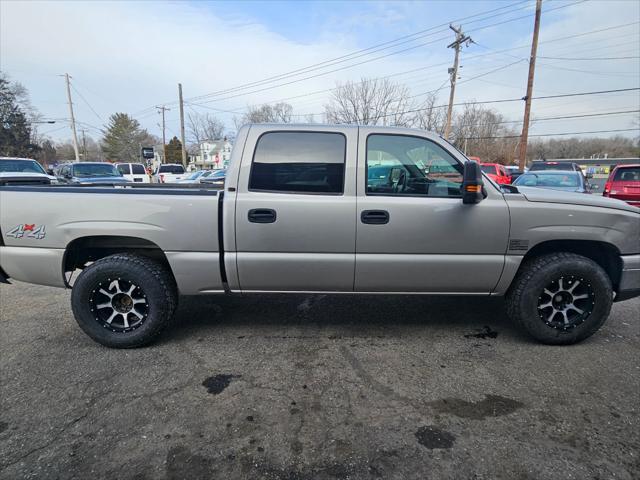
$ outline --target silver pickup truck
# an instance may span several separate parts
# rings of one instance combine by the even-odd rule
[[[0,280],[12,279],[39,284],[71,288],[72,309],[79,325],[92,339],[111,347],[137,347],[152,342],[168,324],[176,308],[179,295],[269,292],[307,292],[505,296],[509,315],[532,336],[545,344],[573,344],[595,333],[607,318],[613,302],[640,295],[640,209],[601,196],[497,185],[481,174],[480,168],[440,137],[421,131],[377,126],[248,125],[239,130],[223,190],[175,185],[85,186],[10,186],[0,188]]]

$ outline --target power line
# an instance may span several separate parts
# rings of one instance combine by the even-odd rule
[[[551,43],[588,35],[591,35],[603,32],[639,24],[640,22],[636,21],[607,27],[577,34],[553,38],[539,42],[540,44]],[[488,47],[481,45],[484,48],[491,51],[489,53],[465,57],[465,61],[473,60],[479,58],[503,53],[504,52],[530,47],[530,45],[523,45],[500,50],[493,50]],[[376,77],[379,79],[389,78],[414,72],[420,70],[424,70],[441,66],[448,65],[449,62],[442,62],[418,68],[381,77]],[[273,101],[263,103],[274,103],[303,97],[336,90],[338,87],[329,89],[321,90],[283,98]],[[217,102],[245,95],[240,94],[211,100],[205,103]],[[245,93],[247,95],[278,87],[278,85],[272,87]],[[192,101],[191,105],[206,108],[203,103],[193,103]],[[511,56],[519,61],[529,60],[522,57]],[[305,116],[309,114],[297,114],[293,116]],[[240,109],[231,113],[241,113]],[[356,82],[358,84],[364,82]],[[469,79],[464,81],[471,81]]]
[[[302,78],[255,90],[239,94],[231,95],[211,100],[207,100],[200,103],[197,105],[202,105],[202,103],[209,103],[213,101],[218,101],[256,93],[307,80],[357,66],[384,58],[389,56],[394,55],[418,48],[430,44],[434,43],[447,38],[443,37],[443,38],[413,46],[397,51],[389,53],[359,62],[354,64],[348,65]],[[219,91],[187,99],[189,101],[194,104],[193,100],[202,100],[206,98],[214,97],[241,90],[245,90],[252,87],[261,84],[271,83],[276,80],[270,80],[264,79],[265,80],[258,81]],[[517,17],[499,22],[495,22],[490,24],[484,25],[471,31],[477,31],[506,23],[515,21],[530,17],[530,15],[525,15],[523,16]],[[277,80],[306,73],[315,69],[315,65],[310,68],[299,69],[299,73],[291,74],[292,73],[283,74],[273,77]],[[548,12],[568,7],[585,2],[587,0],[580,0],[573,3],[563,5],[546,10]],[[463,20],[498,10],[507,8],[518,4],[515,4],[497,9],[456,20],[453,21],[459,21]],[[499,16],[497,15],[493,15],[486,18],[474,20],[467,23],[471,23]],[[321,63],[325,64],[321,69],[332,65],[329,60]],[[139,113],[145,112],[153,107],[148,107],[145,109],[140,111]],[[432,30],[440,26],[436,26],[426,30]],[[166,102],[167,106],[176,102]],[[358,57],[353,57],[353,54],[349,54],[354,58],[349,58],[348,61]],[[429,35],[432,35],[440,32],[436,31]],[[373,49],[377,46],[369,47],[369,50]],[[367,55],[376,52],[374,51],[370,51]],[[398,45],[394,45],[390,47],[385,48],[392,48]],[[507,13],[518,10],[519,9],[515,9]],[[341,62],[336,62],[333,64],[340,63]]]
[[[94,109],[84,97],[75,87],[72,82],[71,87],[78,95],[84,102],[99,120],[104,121],[103,119]]]
[[[618,89],[584,92],[542,96],[536,96],[531,98],[538,100],[569,97],[604,94],[636,91],[640,90],[640,87],[635,87],[631,88]],[[475,101],[463,102],[452,104],[455,106],[504,103],[515,102],[519,102],[523,100],[523,98],[513,98],[509,99],[501,99],[481,101]],[[448,107],[448,104],[441,104],[424,108],[420,108],[380,115],[381,118],[409,113],[415,113],[436,108],[443,108]],[[315,113],[298,114],[297,116],[318,115],[322,113],[315,112]]]
[[[600,113],[580,114],[569,115],[549,117],[533,118],[530,123],[535,123],[541,121],[549,121],[565,119],[571,119],[586,118],[602,116],[609,116],[626,114],[635,113],[640,113],[640,110],[627,110],[623,111],[605,112]],[[483,125],[498,125],[514,123],[523,123],[523,120],[503,120],[505,121],[491,122],[483,123]],[[463,126],[469,126],[473,124],[463,124]]]
[[[558,136],[577,135],[586,134],[607,133],[622,132],[637,131],[637,128],[633,128],[629,129],[623,129],[601,130],[592,131],[572,132],[551,133],[539,134],[532,134],[528,137],[537,137]],[[498,136],[476,137],[465,137],[470,140],[489,139],[516,138],[520,138],[520,135],[507,135],[505,136]]]
[[[357,58],[400,45],[408,43],[422,37],[426,36],[430,36],[436,33],[446,32],[450,23],[460,22],[472,18],[505,9],[528,2],[523,0],[506,6],[454,20],[441,24],[379,44],[339,57],[318,63],[278,75],[270,77],[257,81],[251,82],[234,87],[191,98],[188,100],[198,100],[207,97],[226,93],[247,87],[255,86],[277,80],[287,77],[305,73],[330,66]],[[467,22],[472,23],[492,18],[529,7],[526,4],[525,6],[499,14]],[[442,29],[434,31],[437,27]],[[426,32],[433,32],[426,35]],[[365,52],[369,52],[364,55],[361,55]],[[409,40],[404,40],[408,38],[412,38]],[[384,48],[378,48],[384,46]]]
[[[580,58],[556,57],[542,56],[537,57],[539,58],[551,60],[574,61],[589,61],[612,60],[619,60],[636,59],[640,59],[640,56],[633,56],[611,57],[602,57]]]

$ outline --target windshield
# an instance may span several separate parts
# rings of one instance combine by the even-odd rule
[[[190,180],[194,180],[204,175],[205,172],[203,171],[198,171],[190,174],[186,179]]]
[[[219,170],[221,171],[217,171],[211,174],[210,177],[214,178],[218,178],[223,177],[225,176],[226,170]]]
[[[73,165],[73,176],[78,177],[109,177],[113,176],[120,177],[123,175],[116,169],[114,165],[106,163],[102,164],[80,164],[82,163]]]
[[[159,173],[168,174],[184,174],[185,172],[183,166],[179,165],[161,165],[159,169]]]
[[[566,174],[528,173],[521,176],[512,184],[522,186],[543,187],[560,188],[574,188],[579,186],[579,174],[572,172],[566,172]]]
[[[47,174],[43,168],[39,163],[34,160],[28,160],[12,159],[10,160],[0,160],[0,172],[17,172],[32,173]]]
[[[574,170],[572,163],[568,162],[533,162],[530,168],[531,171],[554,170]]]

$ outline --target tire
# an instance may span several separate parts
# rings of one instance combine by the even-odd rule
[[[511,286],[506,297],[508,315],[532,337],[544,344],[561,345],[573,344],[582,341],[595,333],[604,323],[608,317],[612,305],[613,295],[611,280],[603,269],[595,262],[588,258],[573,253],[559,252],[536,257],[522,266]]]
[[[102,258],[83,270],[73,286],[71,297],[72,310],[79,326],[87,335],[100,344],[113,348],[134,348],[144,346],[153,342],[169,324],[177,306],[177,289],[173,276],[163,265],[156,261],[139,255],[123,253]]]

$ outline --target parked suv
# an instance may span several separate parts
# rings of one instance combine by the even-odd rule
[[[150,179],[143,164],[139,163],[117,163],[116,167],[123,177],[129,181],[137,183],[150,183]]]
[[[640,207],[640,164],[636,165],[622,165],[616,166],[610,174],[604,188],[603,196],[619,199],[627,202],[632,205]]]

